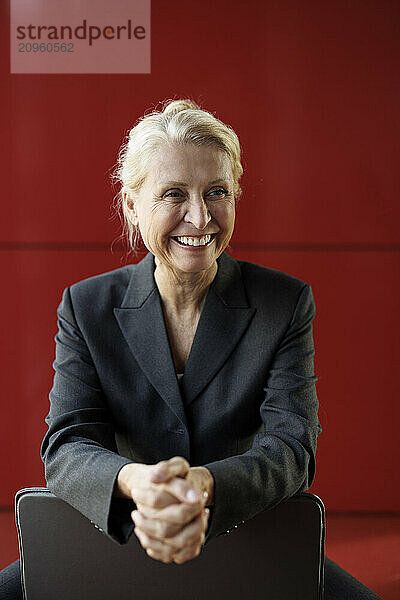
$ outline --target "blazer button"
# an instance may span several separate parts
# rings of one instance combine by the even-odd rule
[[[184,435],[185,432],[184,429],[178,429],[174,431],[176,432],[175,433],[179,435]]]

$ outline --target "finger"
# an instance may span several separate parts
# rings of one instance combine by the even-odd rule
[[[204,529],[205,533],[207,532],[208,528],[210,512],[210,510],[209,508],[205,508],[204,513],[203,520],[204,518]]]
[[[139,510],[136,510],[131,513],[134,524],[148,535],[154,538],[164,540],[167,538],[172,537],[178,534],[182,528],[182,525],[178,524],[174,524],[154,518],[145,517]]]
[[[175,551],[179,551],[184,548],[191,547],[203,544],[205,537],[203,519],[203,515],[199,514],[195,519],[181,529],[177,535],[163,540],[164,543],[172,547]]]
[[[178,499],[167,491],[161,486],[144,487],[136,487],[131,490],[131,495],[136,505],[141,504],[149,507],[158,509],[169,505],[173,503],[177,503]]]
[[[184,501],[195,508],[194,515],[198,512],[207,504],[208,492],[200,492],[196,490],[177,478],[175,478],[170,483],[153,485],[155,487],[144,488],[137,487],[131,490],[131,495],[138,509],[142,511],[144,508],[144,514],[149,517],[156,517],[156,511],[172,504],[178,504]]]
[[[147,518],[138,511],[132,511],[132,518],[136,526],[147,535],[152,538],[160,540],[174,548],[178,549],[199,540],[202,545],[205,538],[205,532],[207,525],[207,515],[201,513],[192,521],[188,525],[172,524],[165,521],[161,521],[157,519]]]
[[[204,509],[201,505],[191,505],[183,503],[175,503],[162,508],[155,508],[150,506],[142,505],[140,507],[140,512],[145,516],[151,518],[155,518],[175,524],[185,525],[191,521]]]
[[[164,490],[170,494],[175,496],[179,501],[184,502],[193,503],[197,503],[202,499],[205,506],[208,496],[207,492],[202,492],[196,488],[184,479],[178,477],[174,477],[169,482],[160,484]]]
[[[135,502],[140,502],[149,506],[162,507],[177,501],[191,503],[195,504],[201,502],[205,505],[208,498],[208,493],[198,490],[183,479],[178,477],[175,477],[166,483],[161,483],[148,486],[150,487],[139,486],[132,489],[131,492],[132,497]]]
[[[162,542],[162,541],[154,539],[149,536],[143,531],[140,528],[136,527],[134,531],[140,542],[142,546],[150,557],[155,559],[160,560],[165,563],[170,563],[173,559],[173,549]]]
[[[173,477],[177,476],[181,477],[185,477],[189,471],[190,467],[188,461],[184,458],[179,456],[175,456],[168,460],[162,461],[154,465],[152,474],[151,475],[151,482],[158,482],[167,481]]]
[[[203,515],[198,515],[194,522],[187,526],[184,532],[177,537],[174,544],[170,544],[168,539],[159,540],[146,533],[141,527],[136,526],[134,530],[142,546],[150,557],[169,564],[173,559],[178,565],[192,558],[199,555],[204,540],[203,519]]]
[[[173,554],[173,561],[177,564],[182,564],[187,561],[197,557],[201,551],[201,545],[194,545],[191,547],[185,548],[178,552]]]

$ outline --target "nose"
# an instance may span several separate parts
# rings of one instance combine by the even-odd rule
[[[207,205],[202,196],[198,195],[198,196],[189,198],[187,205],[187,211],[185,215],[184,221],[192,224],[196,229],[201,230],[205,229],[208,224],[212,218]]]

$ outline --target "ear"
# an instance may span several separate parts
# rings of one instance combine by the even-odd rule
[[[138,219],[136,202],[134,198],[127,192],[123,192],[123,201],[125,205],[126,211],[129,216],[130,219],[134,226],[135,227],[137,228],[139,223]]]

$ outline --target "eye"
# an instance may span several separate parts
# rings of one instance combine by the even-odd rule
[[[214,195],[218,197],[224,195],[228,193],[226,189],[224,188],[217,188],[210,191],[208,195]]]
[[[172,190],[167,192],[163,195],[166,197],[170,197],[175,198],[182,196],[182,192],[178,190]]]

